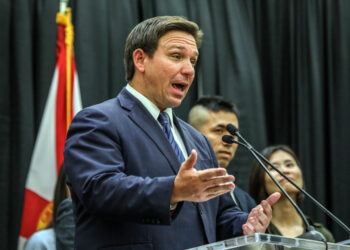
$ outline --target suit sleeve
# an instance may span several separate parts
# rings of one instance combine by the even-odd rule
[[[217,219],[217,239],[222,240],[243,235],[242,225],[247,221],[248,215],[246,212],[240,210],[234,203],[229,193],[220,196],[220,208],[219,213]]]
[[[118,133],[118,126],[127,126],[111,120],[110,116],[104,112],[91,108],[87,108],[77,114],[72,122],[68,133],[64,152],[65,166],[72,193],[78,201],[79,205],[83,206],[91,213],[100,216],[104,216],[132,220],[145,223],[150,222],[160,224],[170,224],[169,208],[169,204],[172,192],[175,176],[156,177],[152,178],[128,175],[125,174],[124,152],[120,142],[121,139]],[[134,166],[141,168],[147,168],[147,162],[144,162],[144,166]]]

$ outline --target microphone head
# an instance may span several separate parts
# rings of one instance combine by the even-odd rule
[[[222,141],[229,144],[232,144],[234,141],[233,137],[229,135],[225,135],[222,137]]]
[[[235,135],[240,131],[232,124],[230,122],[226,127],[227,130],[230,134]]]

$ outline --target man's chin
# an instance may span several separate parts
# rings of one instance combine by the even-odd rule
[[[171,101],[170,105],[172,105],[169,107],[174,108],[179,107],[181,105],[182,101],[182,99],[173,98]]]
[[[229,162],[227,161],[217,161],[219,162],[219,166],[222,168],[227,168],[227,167],[229,164]]]

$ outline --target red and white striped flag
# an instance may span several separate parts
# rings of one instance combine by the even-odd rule
[[[79,85],[75,66],[73,50],[73,26],[71,22],[71,13],[68,7],[64,13],[58,13],[56,19],[58,26],[56,54],[56,66],[39,130],[32,156],[29,171],[26,182],[24,203],[18,249],[23,249],[26,240],[36,231],[47,227],[51,220],[53,208],[53,196],[58,173],[63,161],[63,152],[67,131],[70,123],[74,115],[82,108]]]

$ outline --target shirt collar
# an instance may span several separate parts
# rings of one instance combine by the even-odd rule
[[[158,120],[158,115],[159,117],[160,112],[159,108],[151,101],[146,97],[136,90],[128,83],[126,86],[126,90],[142,103],[143,105],[149,112],[155,120]],[[172,109],[170,108],[168,108],[163,111],[163,112],[167,113],[168,116],[170,120],[170,124],[173,128],[173,118]]]

